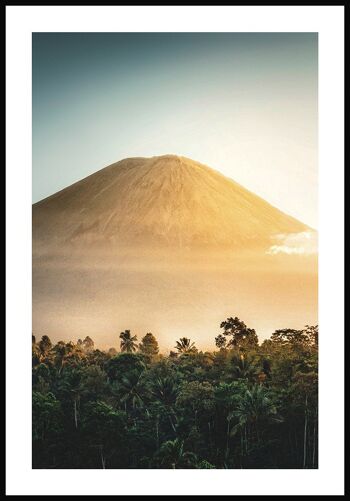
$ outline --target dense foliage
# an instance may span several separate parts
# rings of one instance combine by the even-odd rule
[[[307,326],[302,330],[285,329],[277,331],[260,345],[256,333],[237,318],[229,318],[220,324],[223,332],[215,338],[217,352],[200,352],[188,338],[181,338],[168,356],[160,355],[155,335],[147,332],[139,345],[128,329],[120,335],[120,354],[113,348],[106,352],[95,349],[92,338],[79,339],[76,344],[60,342],[53,346],[47,335],[38,342],[32,337],[33,369],[33,468],[314,468],[318,468],[317,372],[318,326]]]

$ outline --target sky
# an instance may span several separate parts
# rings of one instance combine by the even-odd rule
[[[33,202],[40,200],[112,163],[127,157],[147,157],[166,154],[182,155],[203,163],[221,172],[282,210],[314,228],[318,226],[317,201],[318,169],[317,161],[318,44],[317,33],[33,33]]]

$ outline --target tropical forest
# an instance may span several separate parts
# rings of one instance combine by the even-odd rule
[[[97,349],[89,335],[74,342],[60,342],[53,344],[48,336],[32,337],[32,420],[33,424],[32,467],[38,469],[133,469],[299,469],[318,468],[318,327],[308,325],[300,330],[287,328],[276,331],[260,343],[256,332],[236,316],[223,321],[213,342],[213,351],[199,351],[192,340],[184,336],[174,341],[173,350],[166,354],[160,353],[156,335],[150,332],[136,335],[128,330],[116,335],[116,347],[105,351]]]

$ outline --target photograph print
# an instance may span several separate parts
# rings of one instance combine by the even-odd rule
[[[32,469],[318,469],[318,34],[313,32],[180,32],[49,32],[32,32]]]

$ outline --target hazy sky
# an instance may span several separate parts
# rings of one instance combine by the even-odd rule
[[[286,212],[317,228],[317,46],[317,34],[223,33],[204,34],[148,33],[38,33],[33,35],[33,202],[37,201],[110,164],[126,157],[160,155],[170,153],[186,156],[215,168]]]

